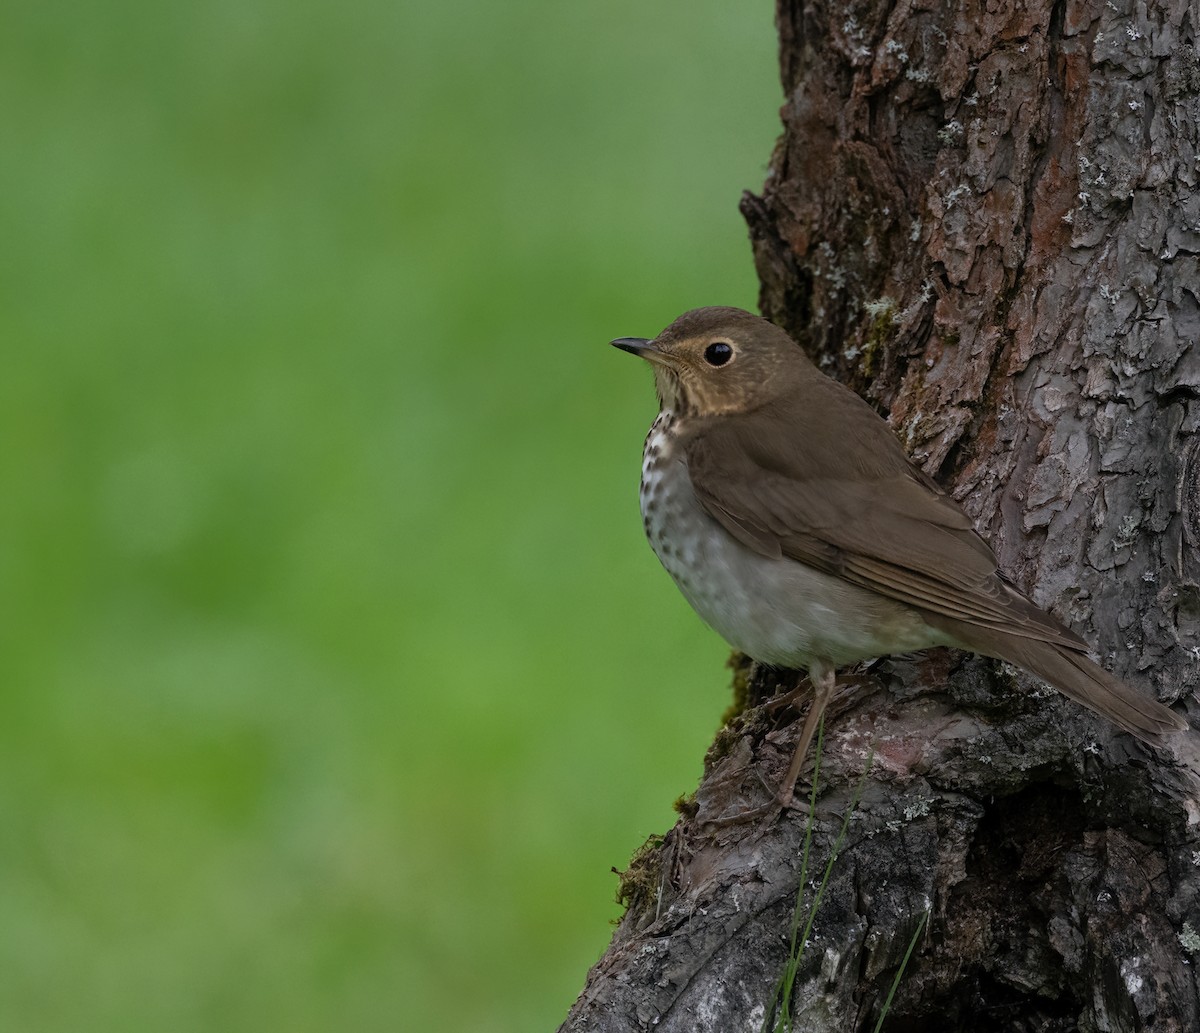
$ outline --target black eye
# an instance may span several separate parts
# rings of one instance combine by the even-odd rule
[[[729,362],[733,355],[733,349],[731,345],[725,342],[717,341],[708,345],[704,352],[704,358],[711,366],[720,367]]]

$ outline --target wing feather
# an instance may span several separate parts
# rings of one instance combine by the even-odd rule
[[[793,402],[705,421],[689,433],[683,448],[696,496],[707,512],[743,544],[766,557],[788,557],[928,613],[971,626],[1051,643],[1073,650],[1086,650],[1083,641],[1016,591],[998,573],[994,555],[956,503],[910,463],[890,429],[860,398],[830,380],[817,386],[825,395],[802,410]],[[832,449],[828,427],[853,427],[853,438]]]

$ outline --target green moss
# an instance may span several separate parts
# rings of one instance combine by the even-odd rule
[[[726,663],[733,673],[731,685],[732,697],[730,704],[722,714],[718,730],[705,756],[705,771],[710,770],[712,766],[726,756],[744,732],[743,716],[753,707],[752,676],[754,661],[744,654],[734,651]],[[681,801],[676,801],[676,810],[683,814],[689,813],[681,807]]]
[[[682,794],[675,799],[672,805],[674,810],[682,817],[688,819],[694,818],[699,810],[699,805],[694,791],[690,793]]]
[[[864,376],[871,377],[876,371],[880,352],[891,336],[895,321],[895,304],[891,298],[885,295],[874,301],[865,303],[863,307],[870,320],[859,358],[859,367]]]
[[[721,721],[722,727],[727,726],[744,713],[751,705],[751,677],[754,661],[749,657],[739,652],[733,652],[725,665],[733,671],[732,684],[732,699],[730,705],[722,715]]]
[[[657,902],[662,871],[662,861],[661,848],[665,838],[661,835],[653,834],[635,851],[626,870],[612,869],[619,877],[616,901],[629,912],[642,913]]]

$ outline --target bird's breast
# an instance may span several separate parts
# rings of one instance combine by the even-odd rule
[[[770,559],[742,545],[705,511],[694,493],[680,441],[681,422],[669,411],[661,412],[650,430],[644,448],[640,495],[644,528],[651,547],[697,614],[733,646],[757,660],[783,667],[806,667],[817,657],[840,665],[875,656],[918,649],[940,643],[943,637],[928,626],[913,609],[787,558]]]

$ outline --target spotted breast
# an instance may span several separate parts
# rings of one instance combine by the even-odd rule
[[[697,500],[679,443],[687,421],[664,407],[652,425],[644,446],[640,494],[643,523],[650,545],[689,603],[708,625],[739,650],[760,661],[783,667],[806,667],[817,657],[828,658],[838,666],[886,653],[920,649],[946,642],[947,637],[928,626],[914,610],[798,563],[765,557],[745,547],[708,515]]]

